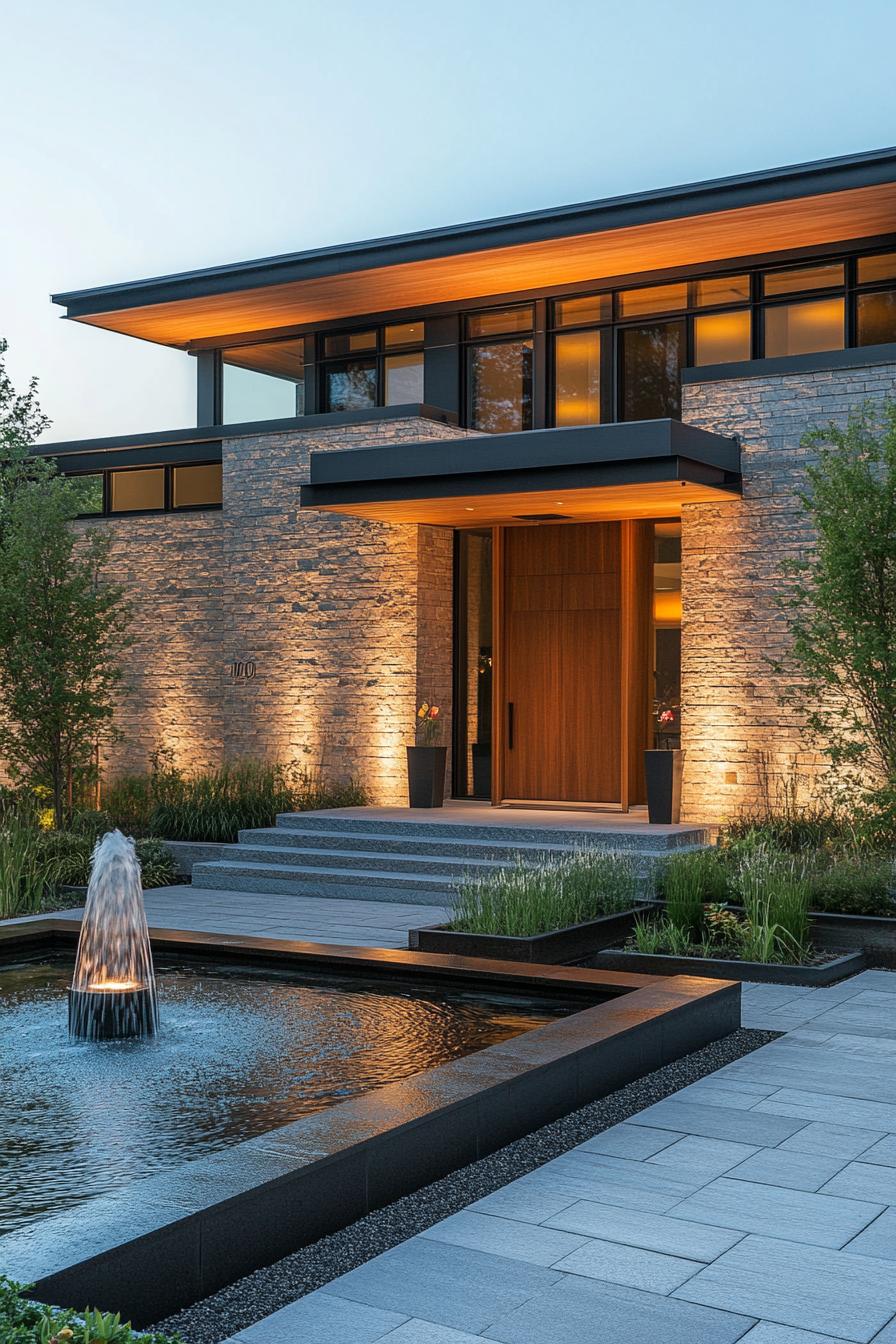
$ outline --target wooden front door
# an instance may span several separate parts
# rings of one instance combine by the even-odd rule
[[[597,522],[504,529],[503,536],[503,622],[501,695],[503,700],[503,767],[499,795],[505,800],[582,803],[621,809],[641,800],[641,763],[649,719],[649,528],[641,523]]]

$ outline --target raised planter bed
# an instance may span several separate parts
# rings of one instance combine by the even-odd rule
[[[729,959],[689,957],[613,949],[601,951],[589,958],[587,964],[592,968],[664,976],[680,974],[709,978],[818,986],[825,987],[865,969],[866,955],[860,950],[832,956],[832,960],[819,965],[797,965],[760,963]]]
[[[645,902],[634,909],[609,915],[546,933],[524,937],[468,933],[451,929],[443,925],[427,926],[409,931],[408,946],[414,951],[546,964],[581,960],[628,937],[637,917],[657,908],[655,902]]]
[[[877,965],[896,962],[896,917],[861,915],[852,915],[836,912],[813,912],[811,916],[813,942],[821,948],[835,948],[839,950],[864,950]]]

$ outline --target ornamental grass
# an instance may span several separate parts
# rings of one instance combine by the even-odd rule
[[[632,908],[639,899],[640,879],[635,859],[630,854],[585,847],[559,859],[548,859],[529,865],[518,859],[514,866],[493,869],[482,875],[468,875],[459,886],[453,901],[450,929],[470,933],[526,937],[545,933]]]

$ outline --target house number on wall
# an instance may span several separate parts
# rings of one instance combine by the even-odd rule
[[[232,680],[250,680],[255,678],[257,669],[256,661],[252,660],[236,660],[228,664],[228,671],[229,675]]]

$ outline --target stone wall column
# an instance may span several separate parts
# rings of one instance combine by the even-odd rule
[[[832,422],[844,425],[852,408],[896,395],[896,367],[893,363],[687,384],[684,388],[683,420],[692,425],[741,438],[744,498],[730,503],[684,505],[682,523],[682,744],[685,750],[683,819],[716,822],[789,800],[798,804],[831,794],[830,766],[819,745],[807,738],[801,718],[780,700],[787,679],[777,675],[770,664],[787,653],[789,645],[786,617],[775,601],[787,589],[782,563],[809,553],[814,537],[797,494],[806,484],[806,468],[814,454],[799,443],[806,430]]]

